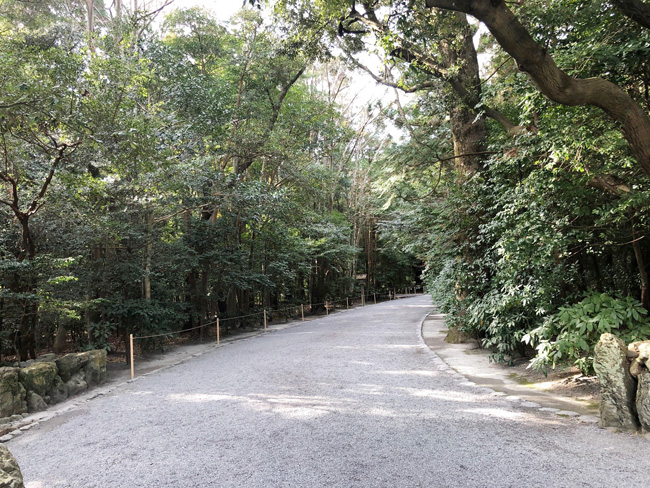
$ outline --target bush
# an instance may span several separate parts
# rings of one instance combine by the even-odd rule
[[[591,291],[584,294],[584,299],[573,305],[559,308],[557,312],[547,318],[541,326],[523,336],[522,340],[536,348],[537,354],[530,364],[533,369],[547,373],[549,365],[553,369],[559,364],[573,362],[585,376],[593,374],[593,361],[594,347],[603,333],[613,333],[627,343],[650,337],[650,321],[647,316],[647,312],[638,301],[629,296],[623,297],[619,296],[613,297],[606,294]]]

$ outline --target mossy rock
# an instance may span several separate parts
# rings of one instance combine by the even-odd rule
[[[4,488],[24,488],[23,477],[18,464],[6,445],[0,443],[0,486]]]
[[[78,353],[68,354],[57,359],[56,360],[56,365],[58,369],[58,373],[63,382],[68,382],[71,378],[82,370],[87,364],[90,358],[89,353],[84,352]]]
[[[85,380],[85,375],[83,371],[76,374],[65,383],[66,388],[70,397],[77,395],[86,391],[89,386]]]
[[[26,390],[19,380],[19,368],[7,367],[2,367],[0,370],[0,417],[9,417],[16,414],[21,414],[27,412],[26,395]]]
[[[459,330],[458,327],[453,326],[448,328],[449,329],[445,338],[445,342],[452,344],[459,344],[475,342],[475,340],[472,335],[466,332]]]
[[[60,376],[56,376],[54,380],[53,387],[49,393],[50,399],[50,404],[60,403],[68,398],[68,388],[66,384],[62,380]]]
[[[28,392],[33,391],[42,397],[48,395],[54,388],[54,381],[58,372],[56,364],[53,362],[38,362],[20,370],[19,375],[20,382]]]
[[[624,343],[611,333],[602,334],[594,350],[594,358],[593,365],[600,384],[601,394],[599,427],[604,428],[610,427],[622,430],[637,430],[638,422],[635,402],[636,390],[636,382],[628,371],[627,349]]]
[[[33,391],[28,391],[26,396],[27,406],[30,413],[38,412],[46,410],[48,406],[44,398],[39,395]]]
[[[92,386],[98,385],[104,382],[106,377],[106,365],[107,355],[106,350],[100,349],[102,350],[95,350],[86,352],[88,360],[84,368],[85,376],[85,380],[89,387]]]

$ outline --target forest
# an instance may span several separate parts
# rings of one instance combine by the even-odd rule
[[[115,354],[126,349],[128,334],[169,334],[187,329],[198,340],[215,317],[234,317],[293,304],[321,303],[363,293],[382,293],[423,283],[451,327],[480,339],[499,362],[526,356],[539,371],[570,363],[591,374],[594,345],[602,332],[613,332],[628,342],[650,337],[650,283],[647,270],[650,203],[650,4],[640,0],[557,0],[506,2],[502,0],[248,0],[234,17],[224,21],[205,8],[177,6],[171,1],[124,3],[120,0],[0,0],[0,352],[4,361],[33,359],[39,352],[104,348]]]

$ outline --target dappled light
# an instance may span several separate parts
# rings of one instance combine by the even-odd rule
[[[482,0],[239,0],[239,8],[201,0],[63,1],[0,0],[0,364],[0,442],[9,446],[23,468],[28,488],[359,486],[403,487],[566,486],[639,486],[647,483],[644,437],[622,438],[594,428],[591,409],[597,401],[594,359],[601,336],[623,339],[618,371],[632,364],[624,403],[636,416],[625,426],[650,430],[650,394],[634,387],[643,388],[650,360],[641,354],[650,338],[650,10],[648,0],[522,2]],[[478,359],[490,354],[490,360],[543,374],[560,367],[580,371],[580,383],[555,385],[555,392],[591,388],[594,402],[578,412],[579,399],[559,398],[542,407],[544,380],[514,395],[493,364],[487,372]]]

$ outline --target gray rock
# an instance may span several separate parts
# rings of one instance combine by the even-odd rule
[[[84,369],[86,381],[89,387],[92,386],[98,385],[104,382],[106,377],[106,363],[107,355],[106,350],[102,349],[100,350],[95,350],[86,352],[88,357],[88,361]]]
[[[58,373],[62,380],[66,383],[75,375],[77,374],[85,367],[89,360],[89,355],[86,353],[75,353],[71,354],[68,354],[55,360],[58,371]]]
[[[622,341],[612,334],[608,333],[602,335],[595,348],[594,361],[594,368],[599,379],[601,394],[599,428],[615,428],[625,430],[636,430],[638,426],[635,402],[636,382],[630,374],[627,365],[626,353],[627,349]]]
[[[0,417],[8,417],[12,415],[19,414],[27,411],[26,396],[26,391],[19,379],[19,368],[3,367],[0,370]]]
[[[54,362],[56,358],[56,354],[52,353],[48,353],[40,356],[34,361],[39,362]]]
[[[445,338],[445,342],[452,344],[461,344],[473,342],[476,342],[476,339],[470,334],[466,332],[459,330],[459,328],[455,326],[449,327],[449,328]]]
[[[48,403],[52,404],[62,402],[68,398],[68,388],[64,382],[62,381],[61,377],[57,375],[54,380],[53,384],[53,388],[50,392],[50,400]]]
[[[27,401],[27,405],[29,412],[36,412],[46,410],[48,406],[44,399],[39,395],[33,391],[28,391],[26,397]]]
[[[638,382],[636,400],[636,407],[638,416],[643,432],[646,433],[650,432],[650,372],[646,370],[641,373],[637,376]]]
[[[18,464],[6,445],[0,443],[0,486],[4,488],[24,488],[24,484],[22,474],[18,465]]]
[[[57,368],[55,362],[38,362],[32,364],[27,367],[20,370],[19,375],[20,381],[26,390],[35,392],[40,396],[45,396],[54,388],[54,380],[57,375]]]
[[[83,392],[88,388],[87,382],[85,380],[85,375],[83,372],[79,372],[69,379],[65,384],[67,388],[69,396],[73,396]]]

